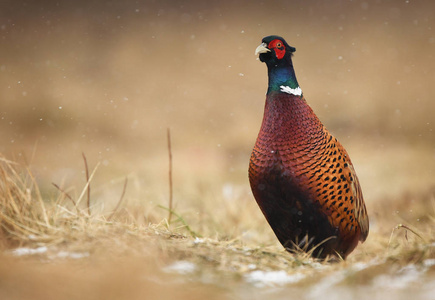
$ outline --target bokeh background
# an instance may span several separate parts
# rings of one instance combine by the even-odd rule
[[[189,214],[216,214],[222,206],[231,207],[237,220],[237,212],[255,204],[250,192],[247,176],[248,160],[261,123],[267,84],[266,67],[255,58],[254,51],[265,35],[279,34],[297,49],[294,58],[296,75],[308,102],[326,126],[349,151],[362,186],[369,212],[375,216],[375,203],[407,195],[411,202],[434,187],[435,171],[434,99],[435,93],[435,2],[431,1],[159,1],[15,1],[1,0],[0,8],[0,152],[8,158],[28,162],[44,193],[51,196],[58,192],[50,183],[72,188],[78,195],[85,182],[82,152],[86,154],[91,169],[100,163],[93,182],[93,199],[102,199],[107,208],[119,199],[125,177],[129,178],[126,196],[131,203],[149,204],[150,210],[157,205],[166,205],[168,196],[168,165],[167,128],[171,129],[175,204],[177,210]],[[260,211],[255,208],[257,220],[263,220]],[[222,214],[220,223],[230,216]]]

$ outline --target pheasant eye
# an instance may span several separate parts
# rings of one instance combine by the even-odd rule
[[[282,43],[280,42],[279,41],[276,45],[277,48],[281,48],[282,47]]]

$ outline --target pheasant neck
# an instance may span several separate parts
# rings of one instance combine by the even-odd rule
[[[285,92],[291,94],[297,95],[301,96],[301,92],[295,74],[292,64],[288,65],[268,65],[268,70],[269,84],[267,94],[271,93],[272,91]]]

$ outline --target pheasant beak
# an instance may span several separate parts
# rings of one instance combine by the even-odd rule
[[[265,43],[263,43],[257,47],[255,51],[255,55],[259,55],[258,54],[270,52],[271,50],[267,48],[267,44]]]

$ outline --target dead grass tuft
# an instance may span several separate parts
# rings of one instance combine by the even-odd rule
[[[58,232],[58,228],[54,227],[53,220],[56,216],[46,206],[42,198],[34,177],[28,169],[22,168],[16,163],[0,156],[0,221],[2,240],[11,246],[15,246],[30,241],[49,241]]]

